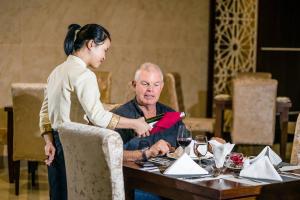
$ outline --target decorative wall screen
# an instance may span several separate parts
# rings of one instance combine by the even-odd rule
[[[256,52],[257,30],[258,0],[216,0],[215,17],[214,64],[214,95],[222,93],[229,93],[228,84],[232,77],[236,75],[239,72],[254,72],[256,69]]]

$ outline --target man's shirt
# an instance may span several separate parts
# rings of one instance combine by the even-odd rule
[[[124,145],[124,149],[129,150],[134,150],[143,148],[146,140],[150,147],[151,146],[161,139],[162,139],[170,143],[172,147],[173,146],[176,147],[177,145],[177,141],[176,141],[179,124],[184,124],[180,121],[170,128],[165,130],[160,133],[158,133],[142,138],[135,137],[135,132],[131,129],[118,129],[114,130],[119,133],[123,140]],[[121,106],[112,112],[116,114],[124,117],[136,119],[137,118],[144,117],[144,115],[142,111],[139,107],[137,102],[135,98],[134,99]],[[161,114],[167,112],[173,112],[175,111],[171,108],[165,105],[158,102],[156,104],[156,115]],[[144,142],[139,142],[142,141]]]

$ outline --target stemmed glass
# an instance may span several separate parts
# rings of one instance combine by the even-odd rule
[[[192,136],[191,132],[188,128],[187,129],[185,125],[179,125],[177,137],[177,142],[184,150],[185,152],[185,147],[186,147],[190,144],[192,140]]]
[[[207,154],[208,148],[208,141],[206,136],[204,135],[196,135],[194,141],[194,151],[195,155],[199,158],[199,164],[201,164],[201,157],[205,156]]]

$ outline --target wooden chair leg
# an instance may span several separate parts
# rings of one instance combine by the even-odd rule
[[[19,195],[19,187],[20,171],[20,161],[14,161],[14,173],[15,189],[15,195]]]
[[[28,161],[28,170],[30,174],[31,172],[31,180],[32,186],[35,186],[36,185],[35,178],[35,173],[38,167],[38,162],[36,161]]]
[[[7,112],[7,143],[8,161],[8,166],[9,178],[9,182],[12,183],[14,182],[14,173],[13,156],[13,108],[9,106],[10,107],[5,107],[5,111]]]

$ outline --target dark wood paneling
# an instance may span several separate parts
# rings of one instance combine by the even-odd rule
[[[293,105],[291,110],[296,111],[300,110],[300,85],[298,81],[300,78],[300,49],[296,50],[300,47],[300,12],[298,11],[300,6],[300,1],[296,0],[260,0],[259,3],[258,28],[257,59],[257,71],[267,72],[271,72],[273,78],[278,80],[278,96],[287,96],[291,98]],[[261,49],[266,46],[268,50]]]

